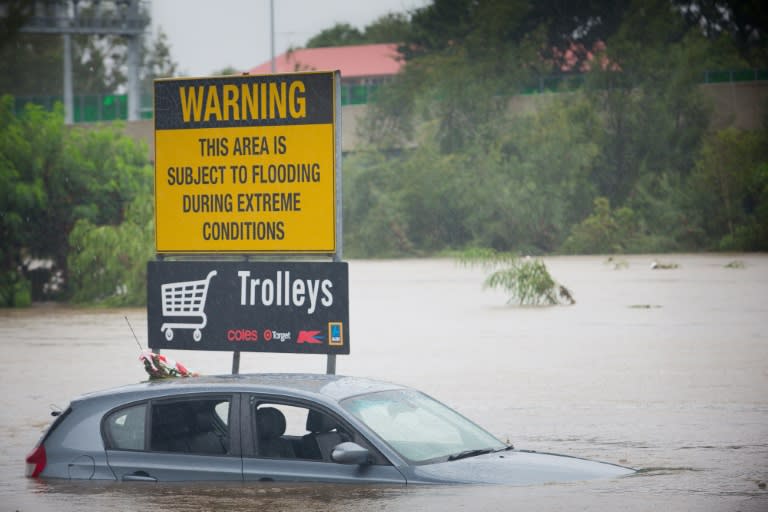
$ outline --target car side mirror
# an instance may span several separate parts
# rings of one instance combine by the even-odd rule
[[[369,463],[370,454],[368,449],[365,448],[354,442],[343,442],[334,447],[331,453],[331,459],[335,462],[343,464],[365,464]]]

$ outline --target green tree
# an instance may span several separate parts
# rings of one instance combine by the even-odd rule
[[[407,39],[410,28],[409,17],[404,13],[389,13],[380,17],[367,26],[361,31],[347,23],[338,23],[329,29],[325,29],[308,40],[305,47],[312,48],[356,45],[363,44],[390,43],[401,43]]]
[[[123,135],[118,125],[94,129],[73,128],[65,130],[61,108],[50,114],[37,106],[27,105],[19,117],[14,113],[12,97],[4,96],[0,102],[0,181],[2,193],[0,200],[0,233],[3,239],[1,276],[6,283],[27,281],[25,265],[31,259],[50,260],[68,283],[69,233],[79,220],[86,220],[95,225],[116,225],[123,222],[127,205],[150,186],[152,173],[147,157],[146,147]]]
[[[63,43],[61,35],[20,33],[0,48],[0,93],[11,94],[15,96],[61,96],[63,87],[62,68]],[[117,87],[126,83],[124,66],[125,60],[123,39],[115,36],[72,36],[73,57],[72,62],[73,86],[77,94],[96,94],[116,92]]]
[[[154,228],[153,201],[150,188],[146,187],[128,206],[124,221],[118,225],[96,225],[85,219],[78,220],[69,236],[70,252],[68,260],[69,282],[73,300],[79,302],[98,302],[113,306],[137,306],[146,304],[146,263],[154,257]]]
[[[601,56],[607,64],[593,70],[587,83],[595,109],[602,113],[603,125],[598,132],[601,136],[600,144],[603,150],[594,172],[595,181],[599,184],[600,193],[614,204],[623,204],[632,192],[635,184],[642,173],[684,172],[692,167],[692,161],[708,123],[708,109],[696,86],[706,68],[708,45],[700,34],[689,32],[681,18],[673,16],[670,4],[665,0],[636,2],[628,12],[624,22],[614,36],[608,40],[606,52]],[[643,26],[644,30],[638,33],[636,26]]]
[[[62,74],[62,46],[61,37],[33,35],[29,34],[16,34],[0,48],[0,94],[11,94],[15,96],[50,95],[61,95],[63,87]]]
[[[410,21],[407,14],[399,13],[388,13],[376,19],[370,24],[366,26],[363,32],[363,39],[366,44],[383,43],[400,43],[407,40],[410,29]]]
[[[477,128],[492,119],[503,107],[503,94],[516,89],[527,72],[521,72],[524,62],[530,62],[530,51],[538,43],[532,43],[525,47],[515,45],[513,34],[519,28],[528,9],[520,2],[449,0],[437,0],[432,5],[413,11],[408,39],[399,48],[408,61],[403,78],[390,83],[380,94],[376,107],[371,114],[376,120],[369,125],[371,139],[387,141],[408,138],[413,127],[422,122],[435,122],[439,125],[437,134],[442,152],[460,152],[473,143]]]
[[[602,197],[597,197],[594,202],[594,210],[592,214],[573,228],[572,233],[561,247],[563,251],[569,253],[604,254],[623,253],[636,235],[637,229],[633,211],[627,207],[623,207],[616,210],[611,210],[609,199]]]
[[[3,16],[0,19],[0,49],[8,42],[15,38],[21,28],[34,13],[34,4],[26,0],[0,0],[0,8],[3,12]]]
[[[360,152],[344,160],[344,231],[345,253],[354,257],[377,257],[413,254],[414,248],[407,232],[407,222],[404,215],[398,186],[396,184],[402,159],[398,158],[387,158],[379,152]]]
[[[153,86],[153,79],[159,78],[174,77],[178,71],[178,65],[173,58],[172,53],[172,49],[168,41],[167,34],[160,28],[153,39],[145,40],[145,45],[142,54],[142,67],[141,72],[142,90],[147,91],[151,91]]]
[[[578,94],[558,99],[550,99],[534,113],[509,115],[502,112],[475,126],[467,133],[473,142],[462,152],[445,152],[442,147],[441,130],[437,121],[421,125],[419,149],[402,151],[397,156],[375,152],[345,160],[345,213],[348,238],[353,246],[361,239],[357,229],[364,232],[371,245],[388,240],[388,253],[400,248],[406,253],[427,253],[468,246],[490,247],[500,251],[514,250],[538,254],[556,249],[567,235],[574,219],[581,219],[590,212],[594,191],[588,177],[599,148],[591,141],[591,125],[587,102]]]
[[[691,26],[668,1],[632,2],[619,28],[606,42],[606,49],[596,60],[600,65],[591,70],[584,86],[599,121],[595,126],[595,141],[601,149],[590,178],[597,186],[598,194],[617,207],[625,206],[632,209],[641,234],[623,245],[624,249],[667,250],[699,244],[703,241],[698,217],[685,208],[685,183],[695,164],[695,159],[710,123],[711,108],[697,87],[706,69],[736,66],[741,62],[732,44],[722,38],[708,39],[699,27]],[[637,26],[643,26],[644,30],[637,32]]]
[[[741,57],[752,67],[763,69],[768,65],[768,48],[765,43],[768,33],[768,13],[765,8],[764,3],[759,0],[676,0],[674,2],[690,26],[699,27],[705,36],[711,39],[725,37],[731,40]]]
[[[437,120],[440,128],[441,147],[444,152],[460,152],[474,143],[471,133],[476,127],[493,119],[504,110],[509,97],[551,78],[565,75],[589,59],[595,45],[617,30],[628,3],[596,0],[569,2],[548,1],[532,3],[521,0],[438,0],[411,13],[411,27],[400,49],[408,62],[402,77],[394,81],[381,91],[371,115],[374,119],[366,125],[372,140],[389,141],[408,139],[414,127],[423,121]]]
[[[223,76],[240,74],[241,72],[233,67],[231,66],[227,66],[219,70],[212,72],[211,75],[216,76]]]
[[[0,99],[0,240],[0,306],[23,305],[31,300],[31,292],[24,268],[29,258],[45,256],[36,253],[32,247],[41,242],[40,237],[41,212],[48,208],[49,198],[45,180],[47,174],[56,174],[56,164],[62,153],[63,124],[61,110],[53,114],[45,112],[39,107],[28,106],[22,115],[17,117],[14,112],[13,97],[3,95]]]
[[[363,35],[358,29],[347,23],[337,23],[332,27],[322,31],[308,40],[306,44],[306,48],[314,48],[355,45],[364,43]]]
[[[593,140],[592,128],[597,120],[581,94],[568,94],[552,99],[543,97],[534,113],[513,116],[508,123],[509,129],[499,136],[503,160],[495,179],[489,179],[490,184],[485,193],[489,198],[502,189],[506,193],[495,207],[506,217],[507,242],[503,245],[495,244],[489,246],[502,250],[518,250],[530,253],[550,252],[557,249],[567,235],[571,224],[588,212],[596,189],[588,179],[600,150]],[[501,228],[495,236],[497,240],[504,236]],[[493,218],[493,212],[488,211],[485,218]],[[481,229],[480,218],[475,229]]]
[[[702,212],[701,223],[713,244],[724,249],[739,250],[765,250],[768,246],[766,227],[768,223],[768,154],[768,138],[766,130],[747,132],[729,128],[710,135],[707,139],[688,183],[692,192],[690,205],[695,211]]]
[[[49,201],[40,226],[41,242],[32,246],[35,251],[47,250],[61,269],[67,269],[67,259],[69,252],[68,235],[78,220],[85,219],[97,224],[118,224],[123,221],[127,204],[151,181],[152,171],[148,161],[146,147],[123,135],[119,125],[111,125],[97,130],[77,129],[68,132],[66,148],[59,163],[60,172],[46,176],[45,182]]]

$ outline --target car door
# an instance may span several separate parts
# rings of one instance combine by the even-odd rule
[[[365,439],[337,414],[320,405],[288,398],[278,398],[271,396],[249,395],[242,400],[243,478],[247,481],[300,481],[346,483],[377,483],[406,484],[403,475]],[[371,460],[366,464],[342,464],[331,460],[330,453],[336,444],[350,440],[369,450]]]
[[[242,480],[242,467],[239,431],[240,399],[238,394],[206,394],[202,395],[184,395],[146,401],[113,410],[104,417],[102,432],[105,438],[108,464],[118,480],[131,481],[161,481]]]

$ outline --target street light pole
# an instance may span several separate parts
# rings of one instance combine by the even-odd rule
[[[272,74],[276,73],[275,50],[275,44],[274,21],[274,0],[270,0],[270,36],[271,58],[271,72]]]
[[[62,34],[63,42],[63,100],[64,104],[65,124],[70,125],[74,123],[74,111],[73,88],[72,65],[72,54],[71,35],[67,33]]]

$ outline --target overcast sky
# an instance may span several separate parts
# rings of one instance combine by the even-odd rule
[[[153,38],[159,27],[167,34],[173,59],[179,64],[179,74],[189,76],[205,76],[231,66],[240,71],[245,71],[270,59],[270,0],[151,0]],[[291,47],[303,47],[308,39],[337,23],[348,23],[362,30],[367,25],[388,12],[404,12],[429,4],[432,0],[272,0],[274,4],[275,54],[279,55]]]

